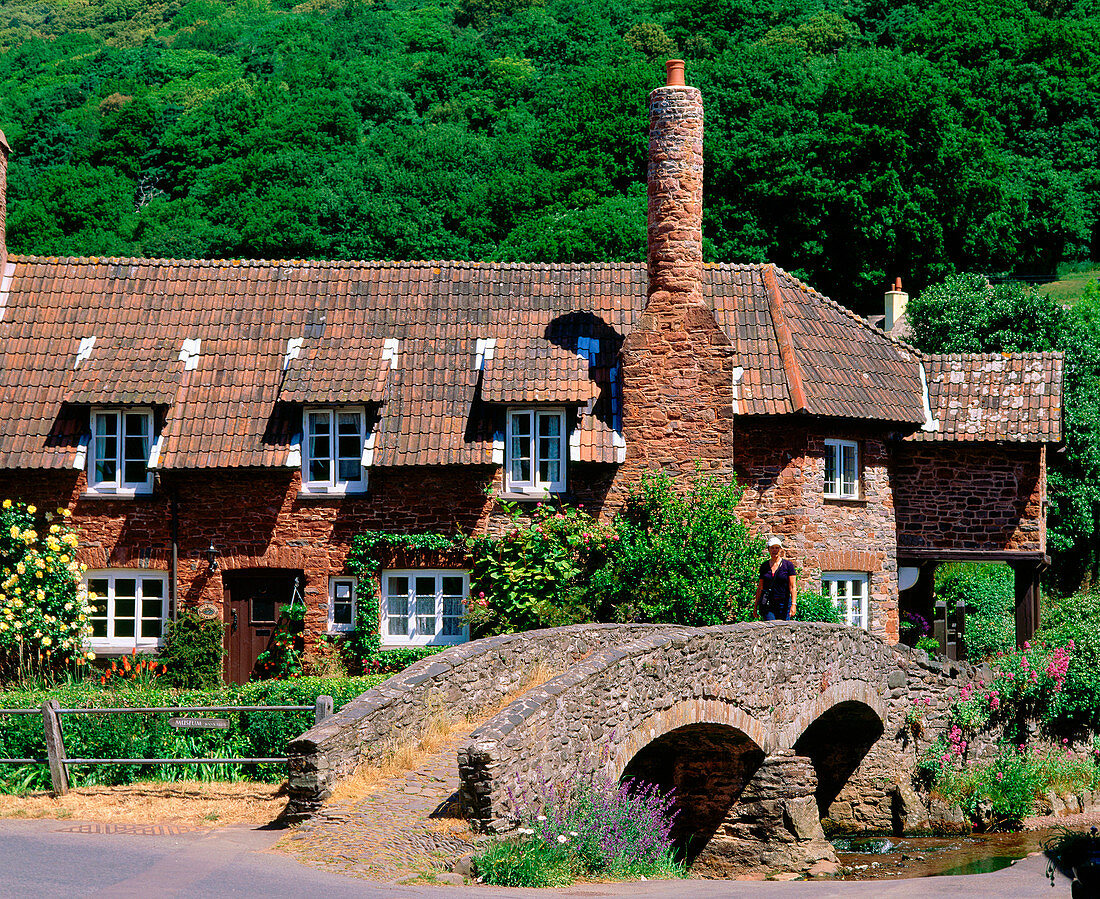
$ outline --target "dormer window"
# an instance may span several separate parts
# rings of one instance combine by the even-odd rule
[[[361,408],[331,408],[327,409],[307,409],[304,415],[304,434],[302,460],[302,492],[336,494],[365,491],[367,484],[366,474],[363,467],[363,454],[365,438],[365,414]]]
[[[509,409],[507,414],[506,457],[506,492],[537,494],[561,492],[565,490],[566,448],[565,413],[563,409]]]
[[[93,409],[91,415],[91,437],[88,456],[88,489],[90,493],[126,496],[152,492],[154,478],[148,468],[153,439],[153,412],[148,409]]]

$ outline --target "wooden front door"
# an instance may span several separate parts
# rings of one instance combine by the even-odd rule
[[[271,643],[276,632],[281,609],[291,601],[300,572],[271,569],[255,569],[223,573],[226,636],[225,643],[224,677],[227,682],[242,684],[248,682],[252,675],[258,657]]]

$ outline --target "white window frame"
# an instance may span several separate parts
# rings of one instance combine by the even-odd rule
[[[367,441],[365,408],[357,406],[307,407],[303,411],[301,447],[301,469],[302,493],[310,494],[335,495],[366,492],[367,488],[367,472],[362,466],[363,451]],[[355,414],[358,418],[359,428],[358,437],[357,470],[360,476],[356,479],[343,479],[338,475],[341,458],[350,460],[351,456],[338,456],[338,416],[342,414]],[[310,435],[311,416],[328,416],[330,450],[326,459],[329,465],[329,477],[324,480],[311,480],[309,474],[314,460]]]
[[[355,630],[357,611],[357,583],[355,577],[341,576],[329,578],[329,594],[327,624],[327,634],[349,633]],[[350,603],[351,609],[350,622],[335,622],[335,613],[337,601],[336,593],[338,588],[343,586],[348,586],[350,590]]]
[[[825,498],[844,499],[860,499],[862,475],[859,442],[839,439],[825,439],[824,476],[824,494]],[[843,459],[845,450],[850,450],[854,458],[854,480],[850,485],[845,483],[843,477]],[[828,472],[830,458],[832,458],[836,477],[833,484],[829,483]]]
[[[88,495],[117,496],[124,497],[152,493],[155,474],[149,465],[150,458],[156,438],[153,432],[155,421],[153,410],[147,407],[119,408],[93,407],[90,411],[90,436],[87,455],[87,491]],[[134,460],[125,460],[125,437],[124,430],[127,416],[140,416],[146,420],[146,444],[143,458],[146,468],[146,477],[139,481],[124,481],[125,462]],[[100,419],[114,418],[116,448],[113,458],[109,460],[116,464],[114,480],[96,480],[96,470],[99,462],[104,460],[99,451],[98,427]]]
[[[94,651],[107,654],[129,652],[135,649],[139,651],[156,650],[163,646],[165,625],[168,617],[169,598],[168,591],[168,573],[149,569],[104,569],[85,572],[84,585],[90,589],[90,583],[94,580],[104,579],[108,581],[106,612],[107,636],[88,638],[88,645]],[[135,579],[134,637],[115,635],[116,582],[125,579]],[[152,616],[143,616],[142,601],[145,596],[145,582],[156,582],[160,584],[161,595],[160,637],[142,637],[141,632],[142,620],[153,620]]]
[[[380,631],[382,648],[395,648],[413,646],[454,645],[469,641],[469,627],[463,623],[458,634],[443,634],[444,607],[442,591],[443,577],[460,577],[462,581],[462,612],[465,616],[465,605],[469,590],[469,572],[461,569],[396,569],[383,572],[381,580],[381,598]],[[416,580],[432,576],[435,580],[434,633],[422,633],[418,628],[418,618],[416,604]],[[396,578],[407,578],[407,613],[396,620],[404,622],[405,634],[391,634],[390,620],[397,617],[390,614],[390,598],[402,595],[391,591],[391,580]]]
[[[566,476],[568,457],[568,436],[566,432],[567,415],[563,407],[509,407],[506,411],[504,478],[504,492],[543,496],[564,491],[566,486]],[[539,470],[543,461],[555,461],[544,456],[540,449],[540,441],[554,438],[540,438],[538,434],[539,420],[557,418],[559,423],[558,446],[559,477],[555,480],[540,480]],[[530,422],[529,435],[516,435],[517,437],[528,436],[530,440],[530,477],[526,479],[513,478],[513,426],[515,419],[527,416]]]
[[[831,599],[840,614],[842,622],[854,627],[860,627],[865,630],[869,630],[869,574],[865,572],[841,571],[822,572],[822,593]],[[840,584],[847,584],[842,596]]]

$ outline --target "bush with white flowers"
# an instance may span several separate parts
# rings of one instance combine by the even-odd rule
[[[89,600],[82,578],[84,566],[76,560],[77,534],[68,524],[69,510],[60,508],[56,513],[39,513],[35,506],[7,499],[0,502],[0,682],[33,678],[51,680],[65,672],[76,670],[94,656],[86,649],[91,630]]]

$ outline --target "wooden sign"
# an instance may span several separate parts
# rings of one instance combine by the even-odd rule
[[[205,620],[212,620],[218,617],[218,607],[213,603],[206,602],[198,605],[195,609],[197,616]]]
[[[175,728],[223,729],[228,728],[229,724],[228,719],[213,718],[173,717],[169,719],[169,725]]]

